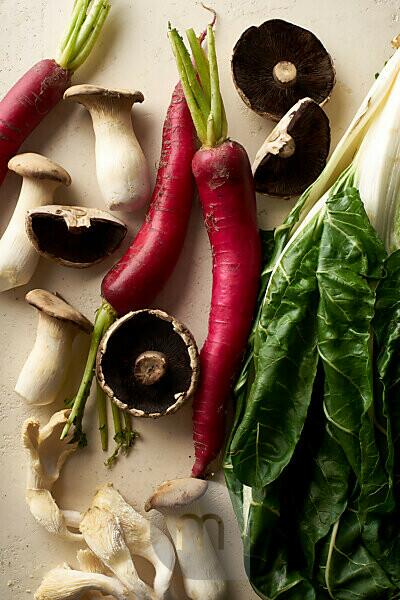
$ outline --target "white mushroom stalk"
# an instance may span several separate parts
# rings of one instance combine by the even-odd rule
[[[80,525],[80,529],[87,544],[105,566],[112,571],[129,591],[133,593],[136,600],[156,600],[155,592],[144,582],[139,578],[130,553],[125,541],[123,533],[118,519],[108,510],[92,506],[84,515]]]
[[[37,207],[54,203],[54,191],[61,185],[69,186],[71,182],[70,176],[63,168],[46,158],[37,154],[28,153],[15,156],[10,160],[8,166],[10,170],[15,172],[23,177],[21,191],[12,217],[0,241],[0,292],[8,290],[28,283],[33,275],[37,266],[39,256],[29,241],[25,227],[25,218],[28,210]]]
[[[46,574],[34,596],[35,600],[80,600],[84,598],[96,598],[105,595],[110,596],[119,600],[128,600],[129,594],[122,584],[116,579],[99,573],[89,572],[84,572],[71,569],[66,563],[53,569]],[[101,595],[95,595],[91,592],[99,592]]]
[[[147,560],[155,567],[155,577],[153,586],[157,598],[162,600],[170,587],[175,564],[175,551],[169,539],[157,527],[153,525],[124,500],[117,490],[110,485],[105,485],[99,489],[91,505],[112,512],[117,519],[122,529],[125,541],[132,555],[141,557]]]
[[[33,517],[49,532],[67,540],[76,541],[82,539],[82,535],[69,529],[63,513],[57,505],[51,493],[52,487],[59,477],[62,468],[66,460],[77,449],[77,444],[71,444],[71,436],[64,440],[60,441],[60,434],[68,418],[70,410],[63,410],[54,414],[46,425],[42,427],[36,419],[30,418],[24,422],[22,430],[22,444],[28,452],[28,466],[26,488],[26,500]],[[80,519],[80,514],[68,510],[69,522],[78,523]]]
[[[90,334],[92,327],[91,323],[75,309],[59,297],[44,290],[33,290],[26,295],[26,301],[39,310],[39,317],[35,343],[20,373],[14,390],[30,404],[37,405],[45,405],[54,402],[60,393],[65,382],[72,357],[73,341],[80,330]]]
[[[192,478],[186,478],[169,481],[160,485],[146,503],[145,510],[156,509],[164,515],[168,529],[176,550],[183,577],[185,591],[190,600],[222,600],[227,598],[226,576],[219,561],[204,523],[205,512],[202,505],[206,495],[210,493],[212,484],[206,481]]]
[[[95,152],[97,179],[107,207],[111,210],[134,211],[143,207],[150,198],[150,177],[149,170],[145,157],[134,132],[131,113],[132,107],[135,102],[143,102],[144,98],[142,92],[131,92],[127,90],[111,90],[91,85],[80,85],[71,87],[64,93],[64,98],[78,102],[85,106],[90,113],[95,134]]]

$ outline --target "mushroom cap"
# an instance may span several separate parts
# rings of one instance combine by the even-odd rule
[[[32,209],[27,212],[26,221],[26,227],[28,236],[38,253],[65,266],[77,268],[84,268],[100,262],[110,255],[119,247],[127,232],[127,227],[122,221],[105,211],[86,207],[49,205]]]
[[[33,153],[25,153],[14,156],[8,163],[8,169],[22,176],[37,179],[55,181],[68,187],[71,183],[71,178],[68,172],[58,164],[47,158],[39,154]]]
[[[252,26],[243,33],[234,47],[231,66],[235,85],[244,102],[257,113],[277,121],[301,98],[310,97],[320,104],[330,96],[335,82],[335,72],[331,57],[316,36],[306,29],[282,20],[276,19],[266,21],[258,27]],[[294,64],[295,80],[279,82],[274,75],[274,69],[279,63]]]
[[[156,418],[176,412],[195,392],[199,377],[199,358],[197,346],[192,335],[187,328],[173,317],[160,310],[142,310],[129,313],[114,323],[104,336],[98,350],[96,371],[99,384],[105,392],[121,409],[126,410],[134,416]],[[151,385],[146,384],[134,376],[138,358],[148,351],[154,351],[164,355],[167,363],[164,375]]]
[[[146,513],[152,509],[161,509],[166,508],[171,509],[178,507],[186,506],[199,499],[206,493],[208,486],[208,482],[204,480],[193,478],[182,478],[164,482],[157,487],[150,498],[146,501],[145,508]]]
[[[68,88],[64,94],[64,99],[76,101],[84,105],[102,98],[109,99],[119,99],[128,101],[132,103],[142,103],[144,100],[143,92],[124,89],[109,89],[94,85],[82,84],[83,85],[78,85]]]
[[[253,166],[253,172],[256,191],[273,196],[293,196],[301,194],[320,174],[325,166],[330,147],[330,130],[329,119],[321,107],[313,100],[309,98],[304,98],[291,108],[269,135],[257,154]]]
[[[25,300],[40,311],[52,317],[61,321],[70,322],[86,333],[91,333],[93,328],[93,327],[89,320],[85,317],[77,310],[59,296],[42,289],[34,289],[27,293]]]

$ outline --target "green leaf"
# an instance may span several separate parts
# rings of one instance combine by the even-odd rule
[[[254,338],[255,379],[248,394],[247,405],[241,422],[232,440],[230,451],[233,468],[238,479],[247,485],[261,488],[278,477],[282,470],[290,461],[304,425],[317,366],[316,332],[315,314],[318,300],[316,273],[318,245],[322,229],[319,219],[315,218],[305,228],[302,235],[291,246],[272,275],[267,294],[261,309],[260,318]]]
[[[386,504],[391,502],[389,481],[381,462],[370,412],[373,406],[374,396],[372,372],[372,351],[371,324],[374,313],[375,294],[372,280],[382,276],[385,253],[383,245],[369,222],[357,190],[352,187],[328,199],[320,250],[317,275],[320,298],[318,313],[318,351],[323,363],[328,393],[325,398],[325,411],[335,436],[342,447],[360,483],[359,508],[363,514],[367,511],[387,510]]]

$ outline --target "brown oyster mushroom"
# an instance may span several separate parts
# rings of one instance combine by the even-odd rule
[[[102,261],[115,252],[125,237],[127,229],[124,223],[112,215],[103,210],[73,206],[56,206],[52,205],[29,210],[26,216],[26,226],[28,237],[38,253],[67,267],[80,268],[86,268]]]
[[[156,418],[176,412],[188,400],[193,397],[199,378],[199,358],[197,346],[191,333],[175,318],[160,310],[141,310],[129,313],[115,322],[107,332],[100,345],[97,357],[96,373],[99,384],[114,403],[134,416]]]
[[[257,154],[253,166],[253,172],[256,191],[273,196],[291,196],[300,195],[320,174],[325,166],[330,146],[330,129],[329,120],[325,113],[315,101],[309,98],[304,98],[291,108],[276,126],[267,138]]]
[[[335,83],[335,72],[331,56],[313,33],[301,27],[279,19],[265,21],[258,27],[252,26],[243,33],[234,47],[232,61],[232,72],[235,85],[243,100],[252,110],[277,122],[300,98],[309,97],[320,104],[328,100]]]

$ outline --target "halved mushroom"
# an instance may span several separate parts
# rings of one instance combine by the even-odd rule
[[[72,347],[74,339],[79,332],[92,333],[92,324],[83,315],[59,296],[45,290],[37,289],[29,292],[25,297],[26,301],[40,311],[35,343],[20,373],[14,390],[30,404],[43,405],[52,403],[57,397],[60,392],[68,374],[68,369],[72,359]]]
[[[28,283],[33,275],[37,266],[39,257],[30,243],[25,228],[25,218],[27,210],[53,202],[55,190],[62,185],[69,186],[71,182],[70,175],[58,164],[41,155],[32,153],[25,153],[13,157],[8,164],[9,170],[15,172],[23,178],[20,194],[12,217],[0,241],[0,291],[5,291]]]
[[[330,130],[329,119],[319,105],[313,100],[309,98],[304,98],[290,109],[273,130],[257,153],[253,166],[255,188],[259,192],[274,196],[292,196],[301,194],[321,173],[326,163],[330,146]]]
[[[277,121],[301,98],[310,97],[320,104],[328,99],[335,83],[335,73],[331,57],[316,36],[306,29],[285,21],[277,19],[266,21],[258,27],[252,26],[243,33],[234,47],[232,61],[232,72],[235,85],[244,102],[257,113]]]
[[[129,313],[114,323],[103,338],[98,351],[96,373],[100,385],[109,397],[121,408],[128,411],[135,416],[155,418],[176,412],[195,392],[199,377],[199,359],[197,347],[193,337],[186,327],[173,317],[159,310],[143,310]]]
[[[26,218],[26,227],[29,238],[38,253],[67,267],[84,268],[100,262],[110,255],[119,247],[127,232],[127,227],[123,222],[105,211],[92,208],[86,208],[75,206],[46,206],[28,211]]]

